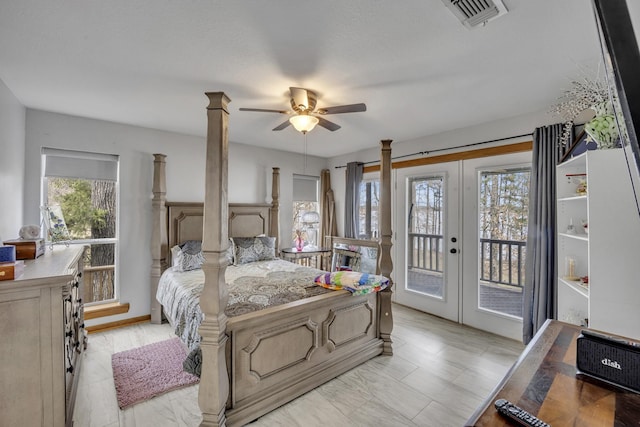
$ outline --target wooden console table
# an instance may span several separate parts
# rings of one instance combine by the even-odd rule
[[[553,320],[548,320],[537,334],[511,369],[485,402],[476,411],[465,425],[470,426],[509,426],[506,420],[498,414],[493,405],[496,399],[503,398],[508,400],[554,427],[559,426],[640,426],[640,394],[626,391],[588,377],[576,375],[576,339],[583,328]]]

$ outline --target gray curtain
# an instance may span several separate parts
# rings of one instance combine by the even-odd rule
[[[533,136],[533,146],[527,242],[526,250],[525,281],[523,307],[523,342],[527,344],[547,319],[556,317],[556,296],[557,276],[556,251],[556,168],[560,155],[560,144],[563,128],[563,124],[556,124],[535,129]]]
[[[325,246],[325,237],[330,236],[337,236],[337,224],[335,220],[336,216],[335,211],[335,203],[333,191],[331,188],[330,177],[330,170],[324,168],[321,172],[321,197],[320,202],[321,208],[321,222],[319,246]]]
[[[348,238],[358,238],[358,227],[359,189],[363,173],[363,164],[358,162],[351,162],[347,164],[346,175],[345,209],[345,218],[344,235]]]

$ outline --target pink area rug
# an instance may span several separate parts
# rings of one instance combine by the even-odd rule
[[[149,399],[169,391],[197,383],[200,378],[183,371],[182,364],[187,354],[179,338],[168,340],[155,343],[112,355],[112,365],[118,405],[122,409]]]

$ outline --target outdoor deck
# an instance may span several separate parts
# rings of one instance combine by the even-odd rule
[[[483,308],[518,317],[522,317],[522,288],[514,286],[495,284],[487,282],[481,282],[480,287],[480,306]],[[442,297],[443,283],[443,278],[442,273],[432,272],[415,269],[410,269],[408,273],[408,280],[407,287],[413,290],[426,293],[432,295]]]

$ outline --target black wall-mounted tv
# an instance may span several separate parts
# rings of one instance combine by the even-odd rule
[[[640,215],[640,183],[638,179],[640,172],[640,147],[638,139],[640,132],[640,51],[626,0],[592,0],[596,23],[597,22],[607,79],[613,96],[617,97],[618,102],[614,104],[614,109],[619,108],[622,114],[617,114],[619,127],[624,138],[623,144],[627,144],[633,154],[633,160],[627,157],[627,163],[631,169],[635,166],[635,170],[630,170],[636,204]]]

